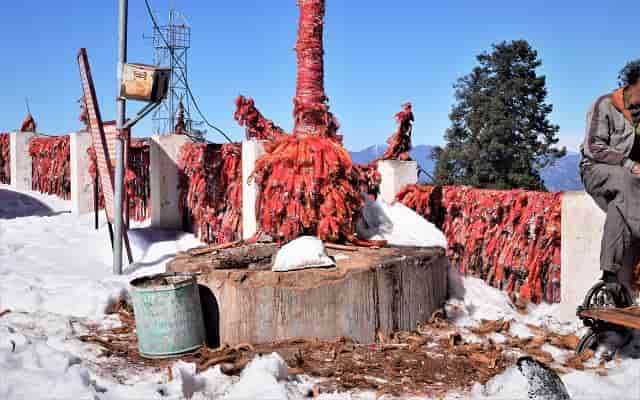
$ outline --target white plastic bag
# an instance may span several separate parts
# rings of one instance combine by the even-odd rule
[[[272,270],[276,272],[282,272],[310,268],[335,266],[335,262],[327,255],[323,242],[315,236],[303,236],[292,241],[285,245],[278,251]]]
[[[356,226],[359,237],[370,240],[387,240],[390,245],[420,247],[438,247],[447,248],[447,243],[444,234],[434,225],[412,210],[398,202],[390,205],[380,200],[374,201],[367,201],[362,212],[362,218]]]

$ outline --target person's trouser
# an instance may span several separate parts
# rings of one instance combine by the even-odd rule
[[[589,193],[600,208],[606,212],[606,217],[603,234],[600,258],[600,269],[617,273],[629,271],[622,271],[625,253],[629,250],[632,242],[640,238],[640,178],[621,166],[617,166],[605,164],[596,164],[582,167],[581,174],[585,189]]]

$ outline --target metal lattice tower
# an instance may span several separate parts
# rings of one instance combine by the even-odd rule
[[[183,14],[172,8],[169,13],[169,19],[168,24],[159,26],[159,29],[154,28],[152,39],[154,50],[154,65],[171,68],[171,73],[169,89],[167,97],[153,114],[153,134],[164,134],[173,132],[177,121],[177,115],[181,101],[184,107],[185,128],[191,135],[201,137],[204,133],[197,129],[202,123],[191,118],[191,100],[187,89],[188,75],[188,52],[191,40],[191,28]]]

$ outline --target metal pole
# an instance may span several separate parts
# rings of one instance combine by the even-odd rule
[[[113,212],[114,224],[113,270],[114,274],[122,274],[122,257],[123,215],[122,208],[123,204],[124,168],[124,141],[121,134],[117,139],[115,149],[116,153],[114,185],[115,185],[114,194]],[[126,100],[119,96],[123,65],[127,60],[127,34],[128,12],[128,0],[119,0],[118,56],[117,75],[117,128],[119,133],[122,134],[126,118]]]

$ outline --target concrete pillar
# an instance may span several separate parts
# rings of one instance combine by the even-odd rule
[[[602,235],[605,218],[605,213],[598,207],[590,196],[584,192],[567,192],[563,194],[561,217],[562,224],[561,239],[561,292],[560,319],[565,322],[576,321],[576,307],[582,303],[587,292],[600,278],[602,274],[599,261]],[[627,253],[619,277],[620,281],[629,287],[633,268],[638,258],[640,248],[631,248]]]
[[[31,132],[10,132],[10,158],[11,180],[11,187],[17,190],[28,191],[32,190],[32,161],[28,150],[30,140],[36,135]]]
[[[380,194],[382,200],[388,203],[392,203],[395,199],[395,196],[403,186],[410,184],[416,184],[418,179],[418,165],[416,161],[383,160],[378,162],[378,170],[381,175]]]
[[[265,153],[263,142],[255,140],[245,140],[242,144],[242,198],[243,202],[242,207],[242,219],[243,239],[250,239],[258,230],[258,223],[256,213],[256,204],[258,193],[258,189],[253,181],[249,182],[249,178],[254,170],[257,159]]]
[[[597,280],[600,276],[599,257],[605,214],[595,203],[589,195],[584,192],[567,192],[562,195],[561,218],[561,293],[560,318],[567,322],[576,320],[576,306],[582,302],[587,291]]]
[[[70,133],[70,163],[71,185],[71,199],[72,205],[71,210],[74,215],[82,215],[94,211],[94,180],[89,173],[89,169],[91,161],[87,152],[92,143],[91,136],[89,132]]]
[[[182,213],[179,204],[179,185],[180,173],[178,164],[180,149],[183,144],[192,141],[185,135],[160,135],[153,136],[150,145],[150,183],[151,205],[151,227],[182,230]]]

